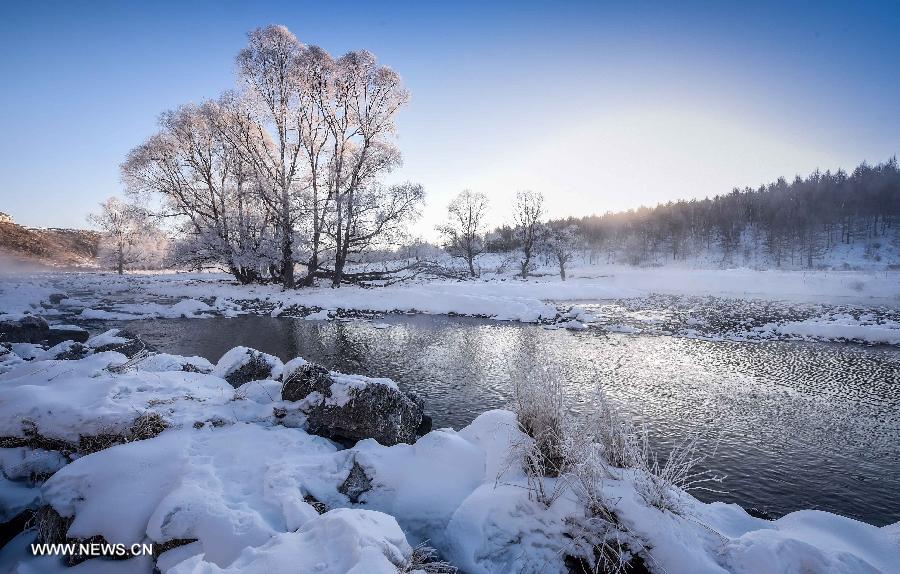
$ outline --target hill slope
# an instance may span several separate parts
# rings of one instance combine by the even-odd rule
[[[94,267],[100,235],[95,231],[72,229],[47,229],[27,228],[14,223],[0,223],[0,253],[13,263],[24,264],[37,264],[58,267]]]

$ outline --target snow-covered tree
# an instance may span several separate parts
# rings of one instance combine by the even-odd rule
[[[318,272],[331,278],[334,286],[340,285],[349,256],[389,241],[417,212],[423,196],[421,185],[380,186],[380,178],[401,164],[400,154],[392,140],[395,114],[409,99],[397,73],[379,64],[369,51],[351,52],[335,60],[321,48],[305,46],[283,26],[270,26],[250,32],[248,45],[237,57],[240,90],[225,93],[218,101],[182,107],[162,115],[161,132],[131,152],[122,169],[126,184],[132,192],[161,196],[165,214],[176,218],[182,233],[176,252],[184,263],[194,266],[212,262],[225,266],[243,283],[267,277],[293,288],[295,262],[306,262],[307,272],[302,284],[310,285]],[[333,271],[321,268],[333,263]]]
[[[514,212],[515,234],[519,247],[522,251],[522,259],[520,263],[520,274],[523,279],[527,277],[528,273],[533,270],[534,265],[533,260],[536,249],[539,245],[542,231],[541,219],[543,215],[543,195],[537,192],[529,191],[522,191],[517,193],[516,202],[514,206]]]
[[[147,251],[158,249],[158,244],[151,235],[158,236],[149,224],[145,214],[134,206],[113,197],[101,202],[99,211],[88,216],[88,221],[100,229],[102,234],[98,252],[99,264],[116,269],[119,274],[123,274],[126,267],[143,259],[149,264],[153,254]]]
[[[444,224],[437,227],[442,236],[445,249],[453,257],[463,259],[467,264],[471,276],[476,277],[475,260],[484,250],[485,219],[488,205],[488,198],[483,194],[466,189],[452,200],[448,206],[448,221]]]
[[[332,69],[330,99],[324,107],[324,115],[332,143],[329,180],[334,200],[332,236],[335,250],[332,286],[339,288],[348,256],[355,242],[353,222],[360,217],[356,210],[372,203],[365,195],[378,190],[377,180],[401,164],[400,154],[390,138],[395,129],[394,118],[400,108],[408,102],[409,95],[396,72],[377,63],[374,55],[365,50],[344,54]],[[423,197],[420,185],[395,189],[402,192],[400,197]]]
[[[255,122],[253,136],[242,149],[258,171],[273,188],[279,235],[281,262],[280,268],[282,284],[286,288],[294,288],[294,224],[298,177],[301,164],[301,148],[294,125],[297,113],[298,63],[306,47],[284,26],[272,25],[250,31],[248,45],[238,54],[237,61],[239,77],[245,88],[244,94],[249,99]]]
[[[544,234],[543,246],[546,251],[558,264],[561,280],[566,281],[566,267],[573,258],[579,246],[578,228],[574,225],[564,225],[566,226],[548,227]]]
[[[341,246],[344,251],[344,264],[352,262],[352,257],[373,249],[397,248],[405,238],[408,223],[418,218],[424,198],[424,190],[420,184],[407,183],[387,186],[376,183],[356,190],[353,196],[353,202],[346,205],[345,216]],[[340,220],[332,222],[327,232],[333,237]]]
[[[181,231],[176,252],[176,262],[196,267],[208,264],[222,265],[243,283],[258,280],[269,265],[277,261],[272,245],[273,233],[270,226],[274,216],[264,197],[264,184],[221,131],[221,123],[235,124],[233,111],[218,103],[208,102],[201,105],[188,105],[163,113],[160,120],[161,131],[130,152],[121,169],[127,192],[150,203],[156,197],[156,215],[174,220],[174,226]]]

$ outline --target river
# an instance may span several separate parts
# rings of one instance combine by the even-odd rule
[[[462,428],[482,411],[510,406],[514,381],[538,369],[564,378],[573,417],[589,414],[598,388],[648,428],[654,446],[663,456],[675,443],[698,435],[700,448],[709,454],[702,467],[726,477],[719,493],[695,492],[697,498],[738,503],[761,516],[775,517],[803,508],[821,509],[880,525],[900,521],[900,351],[897,347],[787,341],[711,341],[653,333],[637,334],[611,333],[597,328],[575,331],[463,317],[419,315],[389,315],[373,320],[312,321],[294,318],[245,315],[233,318],[185,319],[152,319],[121,324],[164,352],[202,356],[214,362],[232,346],[247,345],[287,360],[298,355],[338,371],[391,378],[423,398],[436,427]]]

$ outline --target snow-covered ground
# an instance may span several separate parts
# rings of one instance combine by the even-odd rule
[[[0,551],[0,573],[103,572],[150,573],[154,566],[169,574],[308,572],[368,574],[438,572],[418,563],[412,547],[426,540],[447,561],[469,574],[566,573],[564,558],[590,549],[597,533],[582,492],[564,479],[545,478],[545,489],[559,493],[551,499],[540,499],[523,470],[522,445],[531,440],[519,430],[514,413],[500,410],[484,413],[462,430],[435,429],[411,444],[383,446],[369,438],[348,449],[306,431],[303,416],[284,416],[298,405],[282,399],[279,376],[290,375],[302,360],[282,365],[272,358],[267,379],[248,382],[236,389],[219,376],[232,372],[246,348],[227,353],[217,365],[172,355],[154,356],[134,364],[117,352],[99,352],[78,360],[61,361],[5,355],[0,384],[1,493],[6,514],[28,507],[50,506],[71,539],[101,538],[109,543],[153,543],[165,553],[122,561],[91,560],[67,569],[57,557],[31,557],[29,549],[36,532],[26,530]],[[672,489],[679,511],[664,511],[648,504],[640,492],[641,470],[609,467],[598,478],[605,503],[620,522],[615,537],[655,573],[822,573],[900,572],[900,523],[880,528],[824,512],[802,510],[772,521],[752,517],[737,505],[701,503],[684,491]],[[139,436],[130,435],[138,419],[162,421],[155,431]],[[125,443],[97,450],[95,437],[124,436]],[[352,376],[352,385],[389,383]]]
[[[282,382],[303,360],[283,364],[272,356],[264,377],[235,388],[225,380],[248,350],[234,349],[214,366],[203,358],[157,354],[132,360],[110,348],[128,341],[111,331],[87,340],[84,359],[53,360],[74,347],[66,342],[49,349],[22,342],[0,350],[0,522],[26,509],[48,508],[63,521],[69,538],[155,544],[166,551],[125,561],[93,560],[65,568],[58,558],[30,556],[33,529],[20,534],[0,552],[0,572],[150,572],[193,573],[309,571],[334,573],[431,572],[415,546],[425,541],[464,573],[567,572],[564,559],[591,548],[593,518],[580,490],[563,479],[546,478],[545,487],[558,493],[551,502],[537,500],[533,481],[522,471],[521,446],[527,440],[510,411],[489,411],[461,430],[436,429],[411,444],[381,445],[369,438],[348,449],[307,432],[299,404],[281,399]],[[255,312],[323,320],[361,313],[411,312],[472,315],[544,324],[548,328],[588,329],[744,339],[802,338],[900,344],[900,275],[883,271],[810,272],[584,266],[571,269],[565,283],[547,269],[524,282],[501,270],[470,281],[418,280],[374,289],[320,287],[287,291],[272,285],[240,286],[223,274],[43,274],[0,278],[0,321],[38,315],[57,325],[179,317],[202,318]],[[880,528],[821,511],[799,511],[773,521],[752,517],[735,504],[706,504],[675,488],[679,512],[663,511],[647,503],[640,493],[642,470],[610,467],[601,479],[604,498],[620,524],[616,539],[654,573],[900,572],[900,523]],[[349,388],[392,382],[350,376],[339,379]],[[331,400],[346,403],[346,392],[335,391]],[[361,473],[368,484],[352,489]]]
[[[746,329],[728,328],[724,336],[743,340],[786,339],[848,340],[876,344],[900,344],[900,325],[895,317],[900,306],[900,271],[759,271],[743,269],[640,268],[620,266],[583,266],[570,269],[568,281],[562,281],[548,268],[539,269],[540,275],[524,281],[507,272],[487,272],[475,280],[422,279],[376,288],[344,286],[337,290],[324,286],[286,291],[275,285],[238,285],[225,273],[172,273],[119,275],[104,273],[75,273],[7,277],[0,279],[0,319],[16,319],[28,313],[40,314],[52,322],[111,320],[121,321],[160,318],[228,316],[251,312],[322,320],[354,313],[412,312],[482,316],[500,320],[549,323],[578,330],[588,324],[614,331],[640,332],[654,320],[624,323],[592,320],[598,317],[565,315],[574,304],[639,299],[654,295],[682,297],[709,297],[750,302],[766,301],[791,306],[819,306],[817,313],[781,314],[778,321],[754,324]],[[717,338],[724,333],[710,333],[686,323],[671,334]],[[49,304],[53,293],[69,296],[57,304]],[[710,322],[708,316],[692,320]]]

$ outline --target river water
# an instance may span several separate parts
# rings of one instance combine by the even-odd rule
[[[233,318],[187,319],[153,319],[122,324],[164,352],[203,356],[214,362],[234,345],[247,345],[287,360],[298,355],[337,371],[391,378],[423,398],[436,426],[462,427],[486,409],[509,407],[515,379],[540,368],[564,378],[574,417],[590,411],[598,387],[648,428],[655,447],[664,455],[675,443],[697,435],[702,449],[711,453],[702,467],[726,476],[721,493],[695,492],[697,498],[738,503],[762,516],[777,517],[794,510],[814,507],[880,525],[900,521],[900,349],[837,343],[710,341],[654,333],[636,334],[612,333],[594,328],[576,332],[533,325],[444,316],[390,315],[375,320],[311,321],[293,318],[246,315]]]

